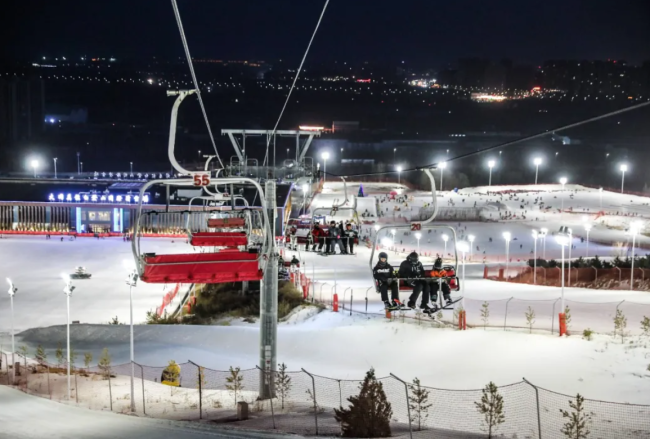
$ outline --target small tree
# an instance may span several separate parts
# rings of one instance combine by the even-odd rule
[[[111,370],[111,358],[107,348],[103,348],[98,364],[99,369],[102,371],[102,374],[106,380],[110,377]]]
[[[116,316],[114,317],[113,317],[109,323],[109,324],[113,325],[117,325],[122,324],[119,321],[118,317]]]
[[[505,422],[505,413],[503,407],[503,397],[498,392],[497,386],[491,381],[482,391],[481,402],[475,402],[475,405],[479,413],[484,416],[483,424],[485,430],[488,434],[488,438],[491,439],[493,431],[496,431],[499,425]]]
[[[641,320],[641,325],[643,333],[646,336],[650,336],[650,318],[646,316],[644,316],[642,322]]]
[[[575,403],[571,400],[569,400],[570,411],[559,409],[563,417],[568,419],[561,430],[565,437],[571,439],[586,439],[590,433],[587,426],[591,421],[591,415],[585,411],[584,402],[584,397],[577,393]]]
[[[57,368],[61,368],[64,362],[65,357],[62,345],[59,343],[55,352],[55,354],[57,361]]]
[[[618,333],[621,337],[623,343],[627,325],[627,318],[619,308],[617,308],[615,316],[613,320],[615,328],[614,331],[614,337]]]
[[[230,373],[230,376],[226,377],[226,389],[233,393],[234,398],[235,402],[235,407],[237,404],[237,395],[244,389],[243,382],[243,377],[240,372],[241,372],[239,367],[233,368],[231,365],[229,369]]]
[[[21,356],[22,355],[24,359],[24,367],[27,368],[27,364],[26,363],[28,351],[27,347],[25,345],[21,345],[19,348],[19,352]]]
[[[390,421],[392,414],[391,404],[387,400],[386,395],[383,388],[383,384],[376,379],[374,369],[371,368],[367,373],[363,382],[360,386],[360,393],[356,396],[351,396],[346,399],[350,403],[349,408],[334,409],[335,414],[335,418],[341,425],[343,437],[361,437],[370,438],[391,436]]]
[[[92,361],[93,357],[92,353],[88,352],[87,351],[84,355],[84,365],[87,371],[89,370],[90,364]]]
[[[490,311],[489,310],[489,302],[486,301],[482,304],[481,309],[481,319],[483,320],[484,326],[484,330],[489,322]]]
[[[278,371],[276,375],[275,384],[276,390],[279,394],[281,402],[281,408],[284,409],[284,404],[285,400],[289,393],[292,387],[291,378],[286,372],[287,366],[283,363],[278,364]]]
[[[74,369],[74,364],[78,355],[78,354],[71,346],[70,351],[70,365],[72,372]]]
[[[417,432],[422,429],[421,423],[429,417],[428,411],[432,404],[428,404],[428,399],[430,392],[426,389],[421,387],[420,380],[414,377],[413,384],[409,385],[410,392],[409,399],[409,406],[411,414],[411,422],[417,422]]]
[[[47,360],[47,355],[43,347],[39,344],[36,351],[36,359],[39,364],[39,365],[44,366]]]
[[[535,313],[533,309],[529,306],[526,312],[525,313],[526,320],[529,327],[529,333],[532,333],[532,328],[535,322]]]

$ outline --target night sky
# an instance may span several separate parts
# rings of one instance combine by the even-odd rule
[[[331,0],[311,53],[309,61],[370,61],[405,62],[413,65],[436,66],[464,57],[511,58],[520,62],[536,64],[546,59],[625,59],[634,64],[650,58],[650,0],[547,0],[536,2],[524,0],[400,0]],[[3,4],[5,31],[9,30],[9,44],[2,44],[11,56],[29,60],[44,56],[111,56],[126,58],[156,55],[168,58],[183,55],[171,5],[168,0],[47,0],[5,0]],[[193,56],[225,59],[300,60],[325,0],[178,0]]]

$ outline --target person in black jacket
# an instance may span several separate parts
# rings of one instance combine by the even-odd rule
[[[377,287],[381,295],[381,298],[387,310],[396,310],[401,308],[401,303],[399,300],[399,294],[398,281],[394,277],[394,269],[387,261],[387,255],[384,251],[379,254],[379,260],[373,269],[373,276],[376,281]],[[389,286],[391,290],[391,302],[388,298],[388,290]]]
[[[345,227],[345,229],[343,232],[343,236],[345,237],[344,246],[345,248],[347,245],[347,251],[349,254],[353,254],[354,243],[356,238],[358,237],[358,233],[352,229],[352,224],[348,223]]]
[[[342,253],[345,253],[343,249],[342,243],[340,237],[341,233],[340,229],[336,226],[336,222],[331,220],[330,225],[328,230],[327,247],[326,252],[329,254],[336,254],[335,246],[338,246]]]
[[[420,292],[422,292],[422,298],[420,306],[424,313],[429,313],[434,310],[428,306],[430,291],[430,287],[427,281],[423,279],[424,275],[424,268],[420,261],[417,252],[413,252],[408,255],[406,260],[401,263],[399,270],[399,279],[407,279],[407,283],[413,287],[413,292],[409,298],[407,306],[414,309]]]

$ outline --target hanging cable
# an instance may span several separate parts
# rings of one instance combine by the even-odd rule
[[[563,131],[603,119],[618,115],[627,112],[639,109],[650,105],[650,101],[642,103],[597,116],[553,129],[515,140],[499,144],[472,152],[460,155],[444,161],[445,162],[450,162],[484,153],[491,150],[508,147],[520,143],[548,135],[556,132]],[[344,177],[354,177],[395,174],[399,171],[382,171],[356,174],[348,174]],[[427,168],[436,168],[440,162],[435,163],[402,170],[400,172],[418,171]],[[327,175],[338,177],[339,175],[327,173]]]
[[[191,75],[194,85],[199,103],[202,111],[209,135],[217,158],[222,168],[225,168],[217,150],[216,144],[210,125],[204,103],[202,99],[200,88],[194,69],[193,64],[184,30],[176,0],[171,0],[179,30]]]
[[[267,162],[269,151],[270,139],[274,136],[278,126],[281,120],[299,76],[303,67],[304,63],[309,52],[310,48],[318,30],[325,12],[329,3],[329,0],[326,0],[318,21],[314,30],[303,57],[295,76],[291,87],[272,132],[270,137],[268,137],[267,142],[266,154],[264,159],[263,166],[265,166]]]

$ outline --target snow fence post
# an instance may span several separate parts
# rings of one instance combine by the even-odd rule
[[[352,312],[353,296],[353,289],[351,289],[350,306],[350,311],[349,315],[352,316]]]
[[[553,303],[552,314],[552,319],[551,317],[552,323],[551,332],[553,335],[554,331],[554,323],[555,307],[556,303],[561,299],[559,298]]]
[[[367,315],[368,303],[368,291],[375,287],[370,287],[366,290],[365,301],[365,312]]]
[[[75,398],[77,406],[79,402],[78,395],[78,388],[77,375],[79,374],[74,374],[75,380]]]
[[[143,406],[143,414],[146,415],[145,393],[144,374],[143,370],[143,366],[137,363],[135,363],[136,365],[140,367],[141,371],[142,394]]]
[[[537,414],[538,430],[538,439],[542,439],[541,417],[540,410],[539,395],[539,391],[537,387],[533,384],[524,378],[522,378],[524,382],[530,385],[535,390],[536,400],[536,410]]]
[[[308,372],[303,368],[301,368],[302,371],[308,375],[309,375],[312,381],[313,393],[314,407],[315,429],[315,435],[318,436],[318,409],[316,392],[314,376]]]
[[[504,325],[504,332],[506,329],[507,318],[508,312],[508,306],[509,302],[514,298],[512,296],[511,298],[507,300],[505,308]]]
[[[406,395],[406,400],[407,412],[409,428],[409,433],[410,439],[414,438],[413,437],[410,408],[409,401],[408,384],[404,381],[392,373],[390,373],[390,376],[404,384]]]
[[[189,359],[188,362],[197,367],[197,379],[198,383],[199,401],[198,408],[199,406],[199,419],[202,419],[202,378],[201,367]]]

